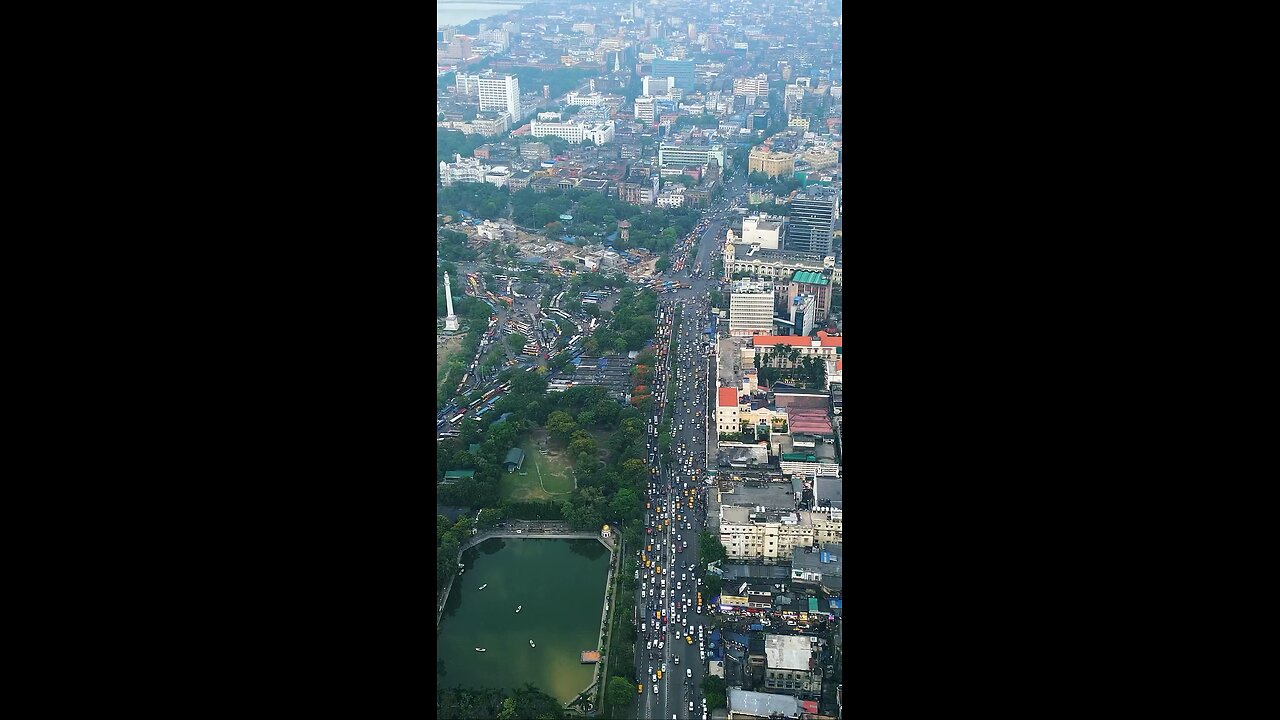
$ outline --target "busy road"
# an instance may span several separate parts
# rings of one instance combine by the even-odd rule
[[[648,424],[648,456],[652,477],[645,497],[645,545],[637,551],[639,591],[637,595],[637,717],[706,720],[708,710],[700,689],[706,666],[711,598],[700,593],[706,569],[699,566],[699,533],[703,530],[706,510],[708,418],[715,411],[710,402],[715,385],[709,382],[713,340],[705,331],[712,321],[708,294],[714,283],[707,260],[723,231],[724,222],[705,219],[672,255],[680,258],[669,273],[691,286],[671,291],[669,298],[660,298],[657,346],[660,360],[654,375],[658,407]],[[661,418],[670,410],[671,461],[660,451]],[[676,352],[669,354],[673,324],[677,335]],[[669,384],[674,383],[674,399],[667,401]]]

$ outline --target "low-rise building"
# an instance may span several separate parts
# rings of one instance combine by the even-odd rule
[[[747,691],[738,688],[727,688],[728,720],[773,720],[779,717],[791,720],[800,718],[802,710],[800,702],[795,696]]]
[[[757,508],[732,505],[721,505],[719,515],[720,538],[729,559],[759,559],[767,561],[787,560],[791,558],[793,548],[811,547],[822,542],[840,542],[842,538],[842,510],[819,513],[808,511],[783,512],[761,511]]]
[[[765,674],[765,686],[770,692],[795,695],[821,694],[822,670],[820,662],[820,651],[816,646],[818,638],[805,635],[788,635],[766,634],[764,638],[764,647],[766,659]]]

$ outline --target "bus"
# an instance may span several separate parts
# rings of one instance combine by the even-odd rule
[[[540,353],[536,346],[525,346],[521,351],[521,355],[532,356],[538,356]]]
[[[449,419],[450,423],[455,425],[464,418],[466,413],[464,412],[459,414]]]

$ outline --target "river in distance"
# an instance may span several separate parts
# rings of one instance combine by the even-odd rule
[[[520,688],[527,682],[566,703],[592,683],[595,666],[581,664],[581,651],[600,650],[600,625],[610,553],[598,540],[569,540],[493,538],[463,553],[466,574],[456,579],[437,633],[437,680],[440,686]]]
[[[478,2],[474,3],[454,4],[450,3],[442,4],[437,4],[437,27],[442,27],[447,25],[460,26],[477,19],[483,19],[498,15],[502,15],[520,9],[521,6],[508,4],[494,4]]]

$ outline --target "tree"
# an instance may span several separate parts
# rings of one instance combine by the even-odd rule
[[[607,687],[606,695],[608,702],[612,705],[621,707],[626,705],[632,701],[634,690],[634,686],[625,678],[618,676],[610,677]]]
[[[717,709],[726,707],[726,684],[723,678],[708,673],[703,678],[701,684],[709,709]]]
[[[519,353],[529,342],[527,337],[519,333],[514,333],[506,338],[506,343],[513,353]]]
[[[660,272],[664,272],[671,267],[671,263],[667,255],[662,255],[655,264],[655,269]]]
[[[517,720],[517,713],[514,699],[510,698],[505,698],[502,702],[499,712],[497,716],[498,720]]]
[[[547,420],[547,430],[551,437],[559,442],[563,446],[567,445],[578,428],[576,423],[571,415],[565,411],[559,410],[550,414]]]

